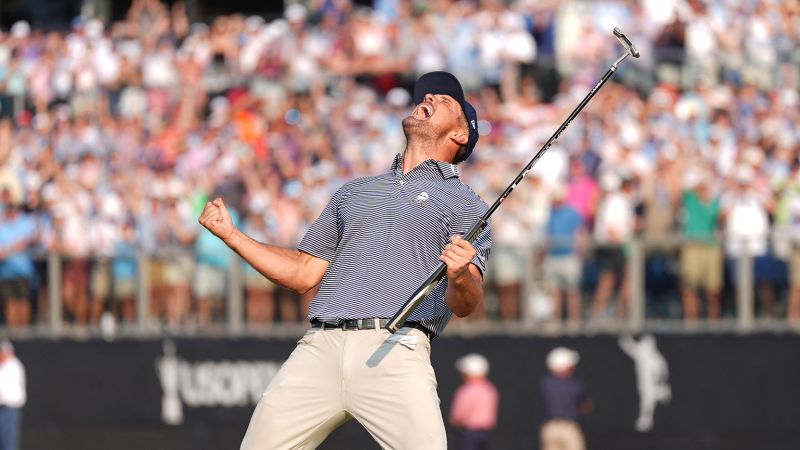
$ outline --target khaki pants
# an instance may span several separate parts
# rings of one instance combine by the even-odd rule
[[[352,418],[356,419],[384,449],[401,450],[417,450],[422,449],[447,450],[446,436],[437,393],[437,384],[430,360],[430,344],[426,335],[418,330],[405,327],[393,335],[383,329],[344,331],[340,329],[309,330],[268,386],[256,408],[241,446],[241,450],[268,450],[315,449],[335,429]],[[415,348],[409,348],[415,339]],[[403,337],[406,343],[398,342]]]
[[[553,420],[545,423],[541,430],[542,450],[585,450],[585,442],[580,428],[577,422],[561,420]]]
[[[683,245],[681,252],[681,269],[683,281],[687,286],[697,289],[706,289],[714,291],[718,293],[721,289],[723,284],[723,268],[724,262],[721,248],[715,244],[708,244],[699,242],[689,241]]]

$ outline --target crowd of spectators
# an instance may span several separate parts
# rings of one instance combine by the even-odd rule
[[[313,0],[289,4],[281,18],[219,16],[209,23],[192,23],[181,1],[168,8],[156,0],[134,0],[125,20],[108,24],[97,18],[78,17],[69,32],[38,30],[21,21],[0,32],[0,148],[0,284],[6,324],[19,327],[46,315],[47,265],[42,256],[51,251],[63,256],[62,291],[66,317],[78,323],[96,322],[106,310],[132,322],[138,279],[146,269],[153,317],[171,326],[208,323],[223,316],[232,254],[196,222],[206,200],[223,195],[241,227],[259,240],[294,247],[335,189],[350,178],[384,172],[405,143],[400,123],[411,107],[409,91],[416,77],[431,70],[449,70],[459,77],[479,115],[481,137],[474,155],[461,167],[461,177],[489,203],[494,200],[622,51],[609,32],[614,25],[622,27],[643,54],[640,60],[627,61],[494,216],[495,246],[487,275],[489,316],[513,321],[530,311],[524,280],[535,279],[539,294],[554,297],[541,314],[576,322],[612,316],[610,304],[624,315],[630,290],[626,275],[628,245],[636,237],[647,240],[648,293],[671,275],[682,280],[678,316],[720,318],[729,308],[723,293],[737,276],[739,256],[752,256],[761,314],[800,321],[800,137],[797,130],[800,74],[800,0],[752,0],[576,1],[524,0],[426,1],[376,0],[370,9],[346,0]],[[243,268],[248,320],[254,323],[301,320],[310,296],[301,298],[273,287],[250,268]],[[587,284],[591,310],[582,309]],[[785,284],[789,299],[776,295]]]

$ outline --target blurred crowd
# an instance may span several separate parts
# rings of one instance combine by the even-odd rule
[[[168,7],[155,0],[134,0],[125,20],[108,24],[97,18],[77,17],[68,33],[36,29],[21,21],[0,32],[0,287],[6,324],[23,325],[45,315],[48,270],[44,256],[51,251],[63,256],[62,291],[66,317],[78,323],[96,322],[105,311],[132,322],[140,278],[147,273],[151,315],[169,325],[205,324],[222,317],[234,256],[196,222],[205,201],[222,195],[245,231],[257,240],[294,247],[335,190],[349,178],[385,172],[405,142],[400,122],[411,110],[410,90],[416,77],[431,70],[449,70],[458,76],[479,114],[481,137],[474,155],[461,166],[461,177],[490,204],[623,51],[609,31],[619,25],[639,48],[643,57],[626,62],[494,216],[495,245],[487,281],[492,293],[486,315],[514,321],[530,310],[523,286],[531,278],[546,301],[539,315],[576,323],[625,313],[629,295],[628,259],[632,240],[645,240],[647,289],[679,285],[678,316],[719,318],[730,308],[724,293],[737,282],[741,261],[752,261],[760,314],[800,319],[800,139],[797,131],[800,72],[800,1],[754,0],[573,1],[527,0],[422,1],[376,0],[371,8],[346,0],[289,1],[282,18],[219,16],[209,23],[193,23],[179,0]],[[242,267],[248,320],[253,323],[302,320],[309,299],[276,289],[248,267]]]

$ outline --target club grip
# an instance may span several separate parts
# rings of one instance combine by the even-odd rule
[[[431,273],[424,283],[415,291],[386,325],[386,329],[393,333],[400,329],[416,308],[439,283],[445,275],[446,271],[446,264],[440,263],[435,271]]]
[[[393,333],[403,326],[403,325],[419,304],[423,302],[429,293],[436,287],[446,274],[447,267],[442,261],[436,269],[409,298],[387,324],[385,328]],[[486,227],[488,223],[488,217],[493,210],[490,209],[486,214],[478,219],[473,225],[462,237],[472,243]]]

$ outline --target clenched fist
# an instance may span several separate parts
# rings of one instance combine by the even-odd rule
[[[204,209],[199,218],[199,223],[209,230],[216,236],[226,242],[236,230],[230,214],[224,204],[222,198],[217,198],[206,204]]]
[[[446,245],[439,259],[447,265],[447,275],[449,279],[454,279],[469,273],[469,265],[476,254],[476,250],[470,242],[457,235],[450,236],[450,243]]]

